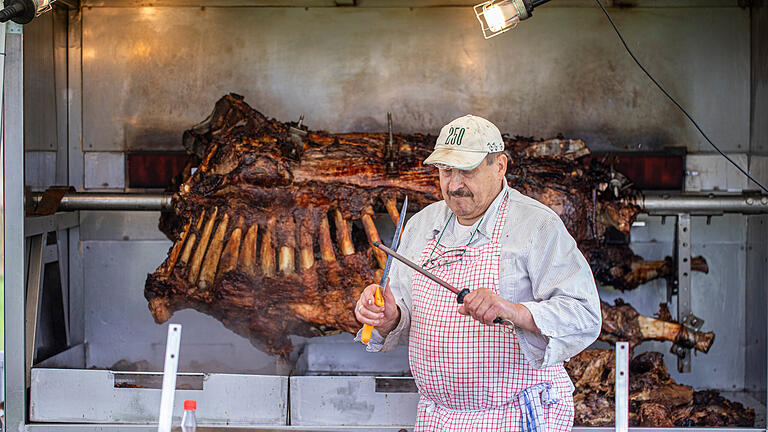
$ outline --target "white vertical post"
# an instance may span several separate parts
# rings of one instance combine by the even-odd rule
[[[629,408],[628,404],[629,358],[629,346],[628,342],[617,342],[615,346],[615,432],[628,432],[628,420]]]
[[[172,423],[172,419],[174,399],[176,384],[176,377],[178,366],[178,357],[182,325],[171,324],[168,329],[162,388],[158,427],[158,432],[170,432]]]

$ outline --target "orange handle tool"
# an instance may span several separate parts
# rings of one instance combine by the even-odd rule
[[[370,341],[372,333],[374,327],[365,323],[362,330],[361,339],[362,343],[367,343]],[[381,292],[381,288],[380,286],[376,288],[374,299],[374,303],[378,306],[384,306],[385,302],[383,296]]]

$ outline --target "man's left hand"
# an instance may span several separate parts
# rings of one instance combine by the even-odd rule
[[[458,312],[463,315],[468,315],[481,322],[488,325],[494,325],[493,321],[498,317],[517,323],[517,305],[504,299],[500,296],[489,289],[485,288],[481,288],[471,292],[465,296],[463,305],[459,307]]]

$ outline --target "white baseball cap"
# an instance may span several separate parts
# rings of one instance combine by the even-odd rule
[[[443,164],[450,167],[463,170],[471,170],[478,166],[489,153],[500,152],[504,150],[504,142],[498,128],[489,121],[481,117],[470,115],[466,115],[453,120],[442,128],[435,145],[434,151],[424,162],[424,164]]]

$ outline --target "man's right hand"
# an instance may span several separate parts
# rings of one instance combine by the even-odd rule
[[[400,310],[389,287],[389,280],[387,280],[387,287],[381,288],[384,300],[384,306],[376,306],[374,299],[375,292],[379,285],[377,284],[371,284],[364,289],[355,307],[355,316],[359,323],[373,325],[384,338],[396,327],[400,319]]]

